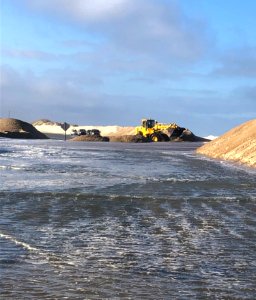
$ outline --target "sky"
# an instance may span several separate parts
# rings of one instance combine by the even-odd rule
[[[140,124],[142,118],[152,118],[165,123],[176,123],[191,130],[197,135],[206,136],[210,134],[219,135],[240,124],[256,117],[256,0],[250,0],[74,0],[0,0],[0,116],[17,118],[28,122],[43,119],[82,125],[108,125],[135,126]]]

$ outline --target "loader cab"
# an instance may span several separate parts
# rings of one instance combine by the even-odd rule
[[[156,121],[151,119],[143,119],[142,122],[142,127],[147,128],[145,129],[149,128],[153,128],[156,124]]]

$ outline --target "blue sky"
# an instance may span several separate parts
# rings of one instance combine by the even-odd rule
[[[14,117],[30,122],[42,118],[85,125],[137,125],[142,118],[154,118],[161,122],[175,122],[199,135],[220,134],[241,123],[254,118],[256,114],[256,0],[123,0],[0,0],[1,19],[0,23],[1,45],[1,75],[0,79],[1,97],[0,109],[1,117]]]

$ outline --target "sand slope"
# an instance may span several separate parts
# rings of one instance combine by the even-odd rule
[[[256,118],[234,128],[223,135],[197,149],[197,153],[205,155],[213,158],[217,158],[226,160],[230,160],[238,162],[245,164],[249,166],[256,167]]]
[[[17,119],[9,118],[1,118],[0,121],[0,136],[3,137],[11,138],[26,139],[47,139],[48,137],[39,131],[32,125],[31,124]]]

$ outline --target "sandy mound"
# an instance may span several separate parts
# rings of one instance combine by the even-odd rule
[[[1,118],[0,121],[0,136],[3,137],[13,138],[26,139],[47,139],[48,137],[39,131],[33,126],[30,124],[23,121],[17,119],[7,118]]]
[[[203,146],[197,149],[197,153],[198,153],[214,158],[236,161],[251,166],[256,167],[256,119],[254,119],[234,128],[218,138]]]
[[[118,142],[135,143],[143,143],[148,142],[150,141],[146,138],[140,135],[122,135],[118,136],[110,136],[110,142]]]
[[[69,140],[70,141],[82,141],[87,142],[85,141],[89,142],[87,141],[94,142],[108,142],[109,140],[109,138],[108,137],[96,136],[84,135],[80,135],[82,136],[77,136]]]

